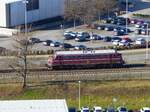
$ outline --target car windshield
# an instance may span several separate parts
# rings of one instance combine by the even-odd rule
[[[101,110],[97,110],[94,112],[101,112]]]
[[[89,110],[83,110],[83,112],[89,112]]]
[[[150,110],[145,110],[145,112],[150,112]]]
[[[121,108],[120,111],[126,111],[126,108]]]

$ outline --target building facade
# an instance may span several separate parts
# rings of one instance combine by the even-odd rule
[[[64,13],[64,0],[26,0],[27,1],[25,5],[25,0],[1,0],[0,1],[0,27],[11,27],[23,24],[25,23],[25,14],[26,12],[27,22],[27,23],[31,23],[37,21],[46,19],[51,18],[57,17],[58,16],[62,16]]]

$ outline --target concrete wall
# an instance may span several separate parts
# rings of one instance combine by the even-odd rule
[[[0,4],[0,26],[5,27],[6,27],[6,5],[4,4]]]

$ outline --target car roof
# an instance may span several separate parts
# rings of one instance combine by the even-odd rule
[[[144,40],[146,39],[140,38],[136,39],[139,40]]]
[[[96,106],[94,106],[94,109],[97,109],[102,110],[102,107]]]
[[[79,51],[56,51],[55,54],[58,55],[74,55],[87,54],[109,54],[116,53],[116,50],[81,50]]]
[[[148,107],[144,107],[141,109],[146,110],[150,110],[150,108]]]

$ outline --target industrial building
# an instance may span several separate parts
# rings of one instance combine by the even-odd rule
[[[55,100],[14,100],[4,101],[0,101],[0,112],[68,112],[68,108],[65,100],[63,99],[57,99]]]
[[[58,16],[62,16],[64,13],[64,0],[0,0],[0,27],[11,27],[23,24],[25,23],[25,19],[26,17],[27,23],[31,23],[36,21],[45,20],[43,19],[53,18]],[[25,2],[26,1],[28,2]]]

